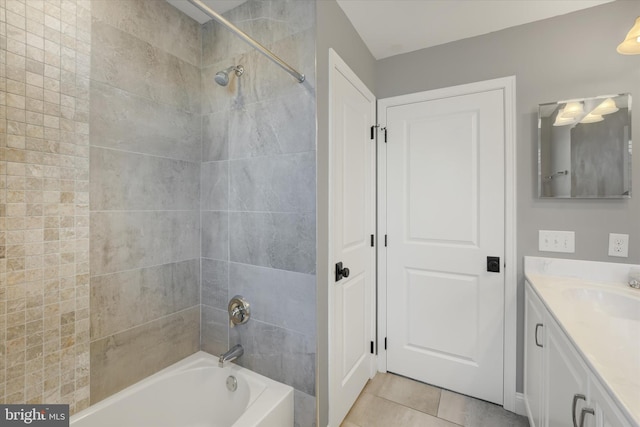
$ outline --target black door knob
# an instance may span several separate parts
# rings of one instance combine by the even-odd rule
[[[346,267],[343,268],[343,264],[342,262],[338,262],[337,264],[336,262],[335,276],[335,280],[336,282],[340,281],[343,277],[345,278],[349,277],[350,272],[348,268]]]
[[[488,256],[487,259],[487,270],[488,272],[492,272],[499,273],[500,271],[500,258],[498,257],[494,257]]]

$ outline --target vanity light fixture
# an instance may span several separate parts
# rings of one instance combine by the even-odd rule
[[[563,119],[568,118],[574,119],[575,118],[584,115],[584,108],[582,102],[568,102],[565,107],[562,111],[561,116]]]
[[[564,117],[562,116],[563,110],[560,110],[557,115],[554,123],[553,126],[564,126],[573,124],[576,122],[575,118],[569,117]]]
[[[604,118],[600,115],[592,113],[589,113],[579,122],[584,124],[600,122],[604,120]]]
[[[605,115],[614,113],[619,110],[616,105],[615,101],[611,98],[607,98],[601,103],[593,110],[592,110],[590,114],[599,115]]]
[[[619,44],[617,48],[617,52],[624,55],[629,55],[640,54],[640,17],[638,17],[635,22],[634,26],[630,30],[622,43]]]

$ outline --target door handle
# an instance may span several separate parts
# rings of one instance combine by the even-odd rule
[[[581,411],[579,426],[580,427],[584,427],[584,423],[586,414],[589,413],[587,414],[595,415],[595,413],[594,409],[590,408],[583,408]]]
[[[585,400],[586,403],[586,396],[582,394],[574,394],[573,400],[572,403],[572,417],[573,425],[574,427],[578,427],[577,421],[576,418],[576,410],[577,402],[580,398],[580,400]]]
[[[337,262],[335,268],[335,280],[336,282],[340,281],[343,277],[348,278],[350,273],[349,269],[346,267],[343,268],[343,263],[341,262]]]
[[[499,273],[500,271],[500,257],[487,256],[487,270],[488,272],[492,272]]]
[[[544,325],[541,323],[537,323],[535,329],[534,336],[535,334],[535,342],[536,346],[541,347],[543,347],[543,345],[538,342],[538,329]]]

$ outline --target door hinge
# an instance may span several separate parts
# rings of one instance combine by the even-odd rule
[[[370,243],[371,247],[374,247],[374,236],[375,235],[371,234],[370,239]]]
[[[385,233],[384,242],[384,246],[387,247],[387,236]]]
[[[372,125],[370,129],[371,130],[371,134],[370,139],[373,140],[375,139],[375,129],[381,126],[379,125]]]
[[[385,336],[384,343],[384,349],[387,350],[387,339]]]
[[[377,124],[379,125],[372,125],[370,129],[371,133],[370,139],[373,140],[375,137],[375,130],[376,128],[380,128],[381,131],[384,131],[384,141],[386,144],[387,140],[387,128],[385,127],[381,127],[381,125]]]
[[[370,350],[371,354],[374,354],[374,341],[371,341],[370,344]]]

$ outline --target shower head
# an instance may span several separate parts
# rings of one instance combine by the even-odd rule
[[[244,72],[243,66],[239,65],[237,66],[232,66],[224,70],[217,72],[214,78],[216,83],[222,86],[226,86],[229,82],[229,73],[234,70],[236,76],[240,77]]]

